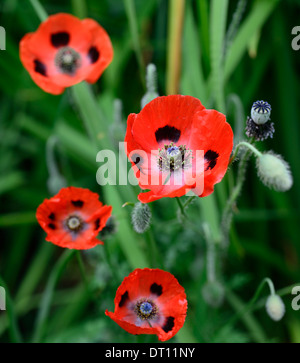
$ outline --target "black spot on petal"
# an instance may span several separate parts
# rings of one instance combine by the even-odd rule
[[[156,141],[159,143],[161,141],[165,140],[169,140],[175,143],[179,140],[181,133],[182,132],[178,129],[174,127],[170,126],[167,125],[167,126],[157,129],[155,132]]]
[[[132,162],[134,163],[142,174],[145,174],[142,169],[142,165],[144,161],[142,157],[139,154],[135,153],[137,154],[133,154],[131,157]]]
[[[51,220],[54,221],[55,219],[55,215],[56,214],[52,213],[47,217]]]
[[[133,154],[131,158],[133,163],[136,165],[138,164],[142,164],[143,160],[141,156],[138,154]]]
[[[48,224],[48,227],[53,230],[57,229],[56,228],[56,227],[53,223],[49,223],[51,224]]]
[[[205,153],[204,157],[207,162],[208,162],[208,166],[206,168],[206,172],[209,169],[213,169],[215,166],[217,162],[219,155],[217,152],[210,150],[209,150]]]
[[[46,77],[47,75],[47,73],[45,64],[36,59],[34,61],[34,68],[35,72],[36,72]]]
[[[167,317],[163,326],[162,329],[167,333],[172,330],[175,324],[175,322],[174,324],[175,318],[170,316],[168,317]]]
[[[100,54],[96,47],[92,46],[89,50],[88,52],[88,56],[92,64],[95,63],[96,63],[100,56]]]
[[[153,283],[150,288],[151,293],[156,294],[158,296],[160,296],[162,294],[162,290],[163,290],[162,286],[155,283]]]
[[[67,46],[70,40],[70,36],[69,33],[65,32],[57,32],[59,33],[55,33],[51,34],[51,41],[52,45],[56,48],[58,48],[62,46]]]
[[[84,203],[82,200],[78,200],[74,201],[72,199],[71,203],[76,207],[80,207],[79,208],[83,207]]]
[[[120,307],[124,306],[128,299],[129,299],[129,295],[127,290],[121,297],[121,299],[119,303],[119,307]]]
[[[100,218],[98,218],[95,222],[95,230],[99,229],[100,225]]]
[[[210,162],[209,163],[209,164],[206,169],[206,170],[211,169],[212,170],[215,166],[217,162],[218,161],[214,160]]]

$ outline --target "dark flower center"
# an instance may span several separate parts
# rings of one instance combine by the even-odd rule
[[[172,141],[170,144],[165,144],[163,148],[158,149],[159,153],[158,154],[158,166],[161,171],[175,171],[181,169],[186,169],[191,166],[192,152],[189,148],[188,150],[185,145],[176,146]]]
[[[153,301],[146,299],[140,299],[136,304],[134,310],[138,317],[142,320],[152,320],[156,317],[158,313],[158,310],[157,306],[153,303]]]
[[[67,227],[70,231],[75,232],[80,232],[78,231],[82,230],[83,226],[84,225],[82,220],[77,216],[71,216],[67,219],[66,224]]]
[[[63,47],[58,50],[55,60],[55,63],[58,68],[62,73],[70,75],[74,75],[74,74],[81,64],[81,59],[80,54],[76,52],[73,48],[67,47]]]

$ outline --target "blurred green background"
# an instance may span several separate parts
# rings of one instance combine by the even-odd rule
[[[116,290],[125,276],[137,267],[159,267],[173,273],[186,290],[189,307],[185,327],[171,342],[300,342],[300,312],[291,309],[291,286],[300,282],[300,176],[298,164],[300,152],[299,93],[300,52],[292,49],[292,29],[299,24],[300,0],[227,1],[223,0],[185,0],[181,9],[181,0],[105,0],[41,1],[48,14],[66,12],[82,17],[91,17],[99,22],[111,37],[115,53],[113,62],[93,88],[95,92],[94,104],[100,115],[101,132],[108,133],[111,144],[122,139],[128,113],[140,111],[140,101],[145,92],[145,66],[154,62],[158,72],[158,91],[160,95],[169,94],[177,61],[182,60],[178,92],[199,98],[207,108],[215,108],[225,113],[234,130],[237,139],[245,138],[243,130],[253,102],[262,99],[272,104],[272,118],[276,131],[273,139],[256,144],[260,150],[273,150],[290,163],[294,179],[294,187],[288,193],[278,193],[265,188],[256,175],[254,157],[250,161],[244,185],[235,210],[228,251],[216,255],[216,266],[218,278],[225,290],[224,303],[216,309],[203,299],[202,288],[207,279],[205,238],[199,226],[203,222],[208,223],[214,236],[220,234],[219,225],[223,208],[235,178],[238,163],[234,163],[212,197],[194,202],[187,211],[189,222],[178,223],[176,202],[167,198],[151,204],[153,217],[151,230],[142,236],[135,233],[130,225],[131,207],[120,208],[125,201],[134,202],[139,188],[125,187],[112,189],[108,186],[101,188],[96,182],[96,154],[86,135],[83,113],[69,89],[61,96],[47,95],[35,85],[19,60],[18,48],[20,39],[27,33],[36,30],[40,22],[30,2],[26,0],[0,0],[0,25],[6,29],[6,51],[0,51],[0,263],[0,285],[6,287],[8,310],[0,312],[0,342],[32,341],[61,342],[157,342],[157,337],[138,337],[129,335],[103,314],[106,309],[112,310]],[[52,270],[58,271],[57,262],[64,251],[44,240],[45,234],[36,221],[35,210],[44,199],[51,196],[47,186],[49,175],[46,159],[46,144],[50,136],[55,136],[57,141],[54,154],[58,169],[70,185],[88,188],[100,194],[102,200],[113,205],[118,232],[106,238],[105,245],[82,254],[88,280],[88,289],[82,280],[77,259],[71,259],[56,281]],[[238,314],[252,298],[259,284],[266,277],[270,277],[282,296],[286,306],[286,316],[277,324],[265,313],[264,302],[269,293],[266,286],[250,313]],[[114,99],[119,99],[123,102],[122,127],[114,122]],[[53,294],[48,313],[43,320],[43,313],[49,292]],[[178,25],[182,24],[179,40],[174,35]],[[182,38],[181,57],[175,56]],[[130,259],[131,245],[137,248]]]

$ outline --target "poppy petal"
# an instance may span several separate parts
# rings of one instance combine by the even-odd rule
[[[170,96],[166,96],[158,97],[146,105],[137,116],[136,120],[132,127],[132,136],[138,144],[143,145],[143,149],[151,153],[151,150],[156,150],[167,141],[183,144],[189,138],[191,130],[191,120],[196,110],[198,109],[202,110],[204,107],[199,100],[190,96],[172,95]]]
[[[51,56],[46,62],[44,57],[41,58],[32,51],[31,41],[33,34],[31,33],[24,36],[20,43],[20,58],[24,67],[29,73],[34,82],[42,89],[46,92],[56,95],[60,94],[64,91],[64,87],[55,84],[49,75],[49,70],[47,66],[52,60]]]
[[[233,133],[231,127],[226,121],[225,115],[214,110],[201,110],[203,111],[196,112],[193,124],[193,132],[190,141],[190,146],[193,150],[201,145],[204,154],[204,158],[206,162],[205,166],[204,185],[204,189],[200,194],[195,191],[196,194],[202,197],[207,196],[212,193],[214,189],[214,185],[220,182],[226,173],[233,145]]]
[[[79,52],[83,52],[86,53],[92,41],[92,35],[88,29],[84,27],[81,20],[70,14],[62,13],[49,16],[45,21],[41,23],[37,31],[33,34],[32,41],[32,45],[37,47],[36,52],[41,56],[50,52],[56,52],[59,47],[66,46],[73,48]]]
[[[90,64],[88,67],[86,81],[90,83],[95,83],[99,78],[111,62],[113,58],[113,48],[109,37],[107,33],[97,22],[92,19],[84,19],[82,22],[85,28],[89,29],[89,30],[92,35],[92,40],[89,48],[87,54],[88,60]]]

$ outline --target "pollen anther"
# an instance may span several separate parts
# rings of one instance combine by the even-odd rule
[[[170,144],[165,144],[163,148],[159,148],[158,151],[159,151],[157,159],[158,164],[160,171],[176,171],[184,168],[186,169],[191,166],[192,152],[189,148],[188,150],[185,145],[176,146],[172,141]]]

